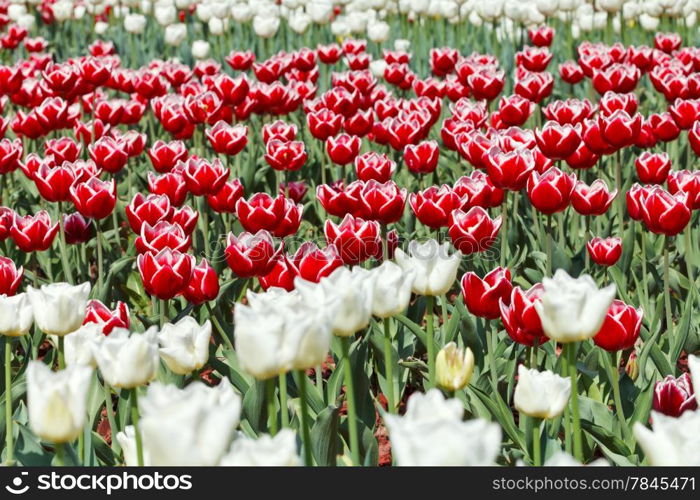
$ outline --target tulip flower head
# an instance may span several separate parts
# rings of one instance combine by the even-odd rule
[[[472,376],[475,362],[473,353],[469,347],[464,348],[462,347],[458,348],[454,342],[450,342],[437,353],[436,360],[436,377],[438,385],[444,389],[450,391],[455,391],[463,389],[469,382]]]
[[[130,389],[146,384],[155,378],[159,365],[157,329],[153,327],[143,333],[130,333],[127,329],[115,328],[110,335],[97,345],[93,346],[93,356],[104,379],[109,385],[117,388]]]
[[[446,242],[441,245],[434,239],[430,239],[422,243],[414,240],[409,243],[407,254],[401,249],[396,250],[395,257],[396,263],[406,272],[415,272],[415,278],[412,289],[415,294],[437,296],[446,293],[454,283],[462,256],[461,252],[457,251],[451,255],[449,251],[450,245]]]
[[[37,327],[43,332],[48,335],[64,336],[78,329],[85,319],[87,302],[91,287],[89,282],[74,286],[67,283],[54,283],[42,286],[38,289],[28,287],[27,292],[32,308]]]
[[[158,334],[158,339],[160,346],[159,352],[161,357],[170,370],[177,374],[186,375],[200,369],[207,362],[209,354],[208,349],[211,338],[212,327],[210,321],[206,321],[201,326],[192,316],[185,316],[175,323],[165,323]]]
[[[518,366],[518,381],[514,390],[513,401],[515,408],[520,412],[531,417],[545,419],[551,419],[561,415],[569,401],[571,390],[571,382],[569,378],[564,378],[548,370],[541,372],[535,369],[528,369],[523,365]]]

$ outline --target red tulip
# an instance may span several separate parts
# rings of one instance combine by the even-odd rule
[[[700,99],[679,99],[681,98],[675,100],[673,104],[668,107],[668,111],[679,129],[686,130],[691,129],[695,123],[700,119]]]
[[[582,81],[585,76],[584,72],[576,62],[572,61],[567,61],[559,65],[559,73],[562,80],[571,85],[574,85]]]
[[[474,130],[472,131],[458,134],[455,139],[455,147],[463,158],[467,160],[472,166],[479,169],[486,168],[486,163],[485,158],[491,148],[495,146],[494,141],[480,131]]]
[[[662,184],[668,177],[671,167],[671,161],[667,153],[652,153],[647,151],[642,153],[635,161],[635,165],[638,177],[642,183],[651,184]]]
[[[668,54],[670,54],[675,51],[679,49],[682,43],[682,40],[679,34],[675,33],[659,33],[661,32],[655,34],[654,41],[655,48],[656,48]]]
[[[604,136],[598,119],[591,119],[582,121],[582,141],[588,150],[589,155],[584,151],[579,150],[571,157],[576,165],[582,159],[584,166],[588,166],[592,161],[592,156],[594,154],[597,162],[598,155],[608,155],[614,153],[618,148],[610,144]],[[576,157],[577,154],[582,156],[579,158]],[[641,135],[641,127],[640,132]]]
[[[500,316],[506,331],[513,341],[526,346],[533,346],[536,341],[539,346],[548,340],[544,333],[539,315],[535,308],[535,303],[539,301],[544,290],[543,285],[539,283],[524,292],[520,287],[513,287],[508,301],[504,300],[499,301]]]
[[[199,305],[205,302],[211,301],[216,299],[219,293],[220,288],[217,274],[206,259],[203,258],[200,263],[193,268],[191,277],[187,285],[182,292],[183,297],[190,303],[194,305]]]
[[[587,99],[572,99],[553,101],[542,109],[543,114],[548,120],[556,122],[562,125],[570,124],[573,125],[581,123],[592,115],[594,108]]]
[[[502,222],[501,215],[492,220],[484,208],[476,206],[469,209],[466,213],[462,210],[454,210],[450,215],[449,228],[448,232],[455,248],[456,248],[466,255],[487,250],[491,247],[500,229]]]
[[[288,141],[284,142],[278,139],[273,139],[266,143],[265,159],[272,168],[279,171],[285,170],[290,171],[298,170],[303,166],[307,159],[307,155],[304,142],[300,141]]]
[[[697,399],[695,395],[691,377],[689,373],[684,373],[676,379],[672,375],[668,375],[661,381],[657,381],[654,388],[653,407],[654,410],[668,416],[677,418],[686,411],[695,411],[698,407]]]
[[[252,65],[255,60],[255,54],[251,51],[234,51],[236,50],[230,52],[228,56],[226,56],[225,60],[234,71],[246,71],[250,69]]]
[[[287,123],[281,120],[277,120],[277,121],[263,125],[262,131],[263,143],[267,144],[272,140],[277,140],[283,142],[293,141],[296,139],[297,131],[296,125]]]
[[[406,145],[403,154],[404,163],[411,172],[418,174],[424,174],[433,172],[437,166],[439,155],[439,148],[437,142],[432,140],[422,142],[416,145],[410,144]]]
[[[553,53],[550,52],[547,47],[531,47],[525,46],[523,49],[515,54],[515,58],[517,66],[520,66],[529,71],[536,72],[540,72],[545,71],[549,63],[553,57]]]
[[[500,309],[499,302],[505,302],[506,306],[510,301],[510,297],[513,286],[511,282],[511,274],[509,270],[501,267],[497,267],[485,275],[483,279],[479,278],[474,272],[468,272],[462,277],[461,284],[461,290],[464,302],[468,310],[477,317],[482,317],[488,319],[497,319],[500,315]]]
[[[390,180],[396,168],[396,164],[385,154],[381,154],[371,151],[356,157],[354,163],[357,176],[359,180],[364,181],[374,180],[381,183],[386,182]]]
[[[491,180],[483,171],[475,170],[468,176],[462,176],[454,183],[454,192],[460,197],[463,211],[475,206],[480,206],[483,208],[493,208],[498,207],[502,204],[504,196],[503,190],[494,186]]]
[[[207,202],[210,208],[216,212],[221,213],[235,213],[237,200],[244,196],[244,190],[243,186],[238,179],[234,179],[234,180],[226,182],[216,194],[207,196]]]
[[[495,186],[502,189],[514,191],[518,191],[525,187],[530,174],[535,169],[535,159],[532,151],[525,149],[519,149],[508,152],[504,152],[497,147],[493,147],[484,158],[486,164],[489,177]]]
[[[496,71],[489,69],[481,69],[474,72],[467,77],[466,83],[475,99],[480,100],[492,101],[500,94],[503,89],[505,82],[505,75],[503,71]]]
[[[657,141],[669,142],[677,139],[680,134],[680,129],[668,111],[660,114],[656,113],[649,116],[647,122]]]
[[[137,264],[144,287],[147,293],[162,300],[168,300],[180,294],[189,283],[194,265],[194,256],[175,251],[166,248],[155,254],[150,252],[138,255]]]
[[[0,255],[0,295],[14,296],[22,280],[24,270],[21,266],[17,268],[14,262],[9,258]]]
[[[101,325],[103,334],[108,335],[112,332],[114,328],[123,328],[128,329],[130,326],[130,317],[128,305],[122,301],[117,301],[116,308],[112,311],[100,301],[96,299],[92,299],[87,302],[85,318],[82,324],[95,323]]]
[[[47,140],[44,146],[45,153],[48,155],[53,155],[57,163],[61,164],[65,161],[70,162],[74,162],[79,158],[82,148],[80,144],[67,137],[62,137],[60,138]]]
[[[356,209],[356,215],[366,220],[374,220],[383,225],[387,225],[398,221],[403,214],[405,205],[407,192],[405,188],[401,190],[395,182],[389,181],[383,184],[373,180],[364,183],[357,181],[360,187],[357,192],[358,203]]]
[[[638,183],[634,183],[626,194],[626,204],[628,213],[631,219],[641,221],[642,219],[642,205],[651,188],[648,186],[642,186]]]
[[[530,40],[535,46],[540,47],[549,47],[553,41],[555,30],[548,26],[544,25],[542,26],[535,27],[528,29],[528,36]]]
[[[51,221],[48,213],[42,210],[35,215],[20,216],[14,213],[10,234],[16,245],[21,251],[26,253],[38,251],[45,251],[50,247],[59,229],[58,223],[51,225]]]
[[[303,279],[313,282],[319,282],[321,278],[325,277],[331,274],[333,270],[343,265],[343,263],[338,251],[334,245],[329,245],[323,249],[319,249],[315,243],[311,242],[305,242],[299,248],[291,259],[291,262],[298,271],[298,275]]]
[[[174,213],[168,197],[163,195],[156,195],[152,194],[144,197],[142,193],[136,193],[129,205],[125,207],[126,215],[132,230],[136,233],[140,235],[142,224],[147,223],[153,226],[160,220],[166,220]]]
[[[234,78],[224,73],[219,73],[210,78],[206,79],[205,83],[210,90],[214,91],[223,104],[227,106],[236,106],[244,101],[249,92],[250,86],[248,79],[244,74]]]
[[[116,205],[116,183],[114,179],[110,181],[102,181],[96,177],[92,177],[84,182],[78,182],[71,186],[70,191],[71,199],[76,208],[83,216],[95,219],[103,219],[110,215],[113,211]]]
[[[689,131],[688,136],[688,140],[691,147],[694,153],[698,156],[700,156],[700,121],[697,121]]]
[[[148,252],[157,253],[161,250],[166,248],[182,252],[186,252],[189,248],[191,244],[191,237],[177,224],[161,220],[152,226],[148,223],[144,223],[141,228],[140,236],[135,240],[135,248],[138,253],[144,253]]]
[[[184,162],[182,172],[186,182],[187,188],[194,196],[204,196],[216,194],[225,184],[230,172],[217,157],[211,162],[206,159],[192,156]]]
[[[343,263],[350,266],[359,264],[381,252],[382,248],[381,229],[379,223],[375,221],[366,221],[347,214],[338,226],[328,219],[323,226],[327,244],[335,246]]]
[[[609,91],[620,93],[625,93],[632,92],[638,84],[641,74],[640,70],[636,66],[629,64],[623,64],[615,63],[603,69],[594,69],[591,81],[594,88],[601,96]]]
[[[565,158],[566,163],[572,168],[577,169],[589,169],[596,165],[600,157],[595,153],[589,149],[584,139],[579,145],[575,152]]]
[[[612,266],[618,261],[622,253],[622,242],[620,238],[615,237],[605,238],[596,237],[587,242],[586,248],[592,260],[598,265],[607,267]]]
[[[577,181],[571,196],[571,203],[576,212],[582,215],[602,215],[608,210],[617,194],[617,190],[610,192],[605,181],[601,179],[596,179],[590,186],[581,181]]]
[[[92,228],[92,219],[83,217],[78,211],[69,215],[63,215],[63,220],[66,244],[77,244],[89,241],[93,237]]]
[[[123,143],[109,136],[104,136],[88,146],[89,156],[99,168],[111,173],[115,173],[121,170],[128,162],[129,156]]]
[[[185,179],[180,170],[174,170],[160,175],[156,175],[151,172],[148,173],[148,188],[150,193],[157,195],[165,195],[169,200],[172,206],[180,206],[184,203],[188,193]]]
[[[528,196],[534,207],[543,214],[550,215],[565,210],[569,205],[576,182],[576,178],[575,174],[565,174],[556,167],[552,167],[542,174],[537,172],[533,172],[527,182],[527,188]]]
[[[336,113],[329,109],[323,109],[308,113],[306,118],[309,131],[315,138],[320,140],[325,141],[330,137],[335,136],[339,133],[342,125],[342,115]]]
[[[297,231],[300,222],[303,206],[295,204],[282,195],[273,198],[266,193],[256,193],[249,199],[240,198],[236,204],[236,212],[243,228],[247,231],[254,232],[264,229],[279,237],[284,237]]]
[[[621,110],[626,112],[629,116],[633,116],[637,111],[638,101],[635,93],[624,93],[606,92],[601,98],[598,104],[599,111],[601,115],[608,116],[612,115],[616,111]]]
[[[459,50],[447,47],[442,48],[431,48],[429,53],[430,57],[430,64],[432,73],[437,76],[444,76],[453,72],[459,58]]]
[[[46,201],[53,202],[62,202],[70,200],[70,192],[71,186],[77,177],[71,163],[65,162],[61,165],[51,167],[44,161],[32,176],[39,193]]]
[[[639,335],[642,321],[643,311],[616,299],[611,305],[599,332],[593,338],[595,344],[604,349],[611,352],[628,349],[633,347]]]
[[[440,187],[432,186],[421,192],[409,194],[409,203],[417,219],[427,226],[434,229],[448,226],[450,214],[455,210],[462,207],[462,201],[459,195],[447,185],[443,185]]]
[[[307,192],[308,188],[304,181],[288,181],[287,183],[283,182],[279,184],[278,194],[284,195],[295,203],[300,204],[305,196]]]
[[[333,162],[339,165],[345,165],[351,163],[359,153],[361,145],[361,140],[359,137],[346,134],[339,134],[338,136],[330,137],[326,140],[326,151]]]
[[[700,171],[680,170],[682,171],[673,171],[669,173],[667,179],[668,189],[671,194],[683,193],[687,194],[689,205],[692,210],[700,209]]]
[[[263,276],[259,276],[258,279],[261,286],[265,291],[272,287],[281,288],[290,291],[294,289],[294,279],[299,275],[299,271],[287,256],[282,255],[275,260],[269,273]]]
[[[554,80],[551,74],[544,72],[525,72],[516,82],[513,89],[515,93],[538,104],[551,94],[553,89]]]
[[[4,241],[6,239],[10,236],[10,230],[12,226],[15,215],[15,211],[10,208],[6,207],[0,207],[0,241]]]
[[[621,148],[633,145],[640,133],[642,124],[642,117],[639,113],[631,116],[624,111],[618,110],[609,116],[605,117],[601,115],[598,118],[598,125],[602,135],[609,144],[617,148]]]
[[[206,129],[205,133],[214,151],[220,154],[224,154],[230,156],[234,156],[241,152],[247,143],[247,127],[242,125],[231,126],[222,120],[218,120],[212,128]]]
[[[516,94],[506,97],[504,96],[500,98],[498,110],[499,116],[502,122],[508,126],[520,126],[525,123],[535,109],[535,104],[529,100]]]
[[[535,128],[535,136],[538,147],[543,154],[549,158],[554,159],[565,159],[576,151],[581,141],[580,132],[580,126],[573,126],[569,124],[561,125],[553,121],[548,121],[542,129]]]
[[[254,234],[243,232],[237,238],[233,233],[229,233],[225,253],[227,262],[234,274],[241,278],[248,278],[256,276],[265,276],[269,274],[283,250],[283,243],[276,250],[274,240],[268,231],[262,230]]]
[[[0,140],[0,175],[4,175],[17,169],[20,165],[20,158],[22,157],[23,151],[22,141],[20,139],[16,139],[13,141],[7,138]]]
[[[185,145],[182,141],[172,141],[167,143],[158,139],[147,152],[154,169],[158,172],[163,173],[171,171],[178,162],[187,160],[188,152]]]
[[[684,193],[678,193],[673,195],[659,186],[654,186],[642,200],[641,207],[641,212],[642,220],[648,229],[655,234],[663,234],[667,236],[673,236],[679,233],[683,230],[690,220],[691,212],[688,206],[688,195]]]

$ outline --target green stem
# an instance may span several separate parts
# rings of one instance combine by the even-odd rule
[[[390,326],[390,318],[384,318],[383,324],[384,328],[384,352],[385,374],[387,385],[387,407],[389,413],[394,413],[396,408],[395,394],[394,389],[393,362],[392,349],[392,340]]]
[[[277,434],[278,427],[277,422],[276,399],[275,395],[276,385],[276,379],[272,377],[265,381],[266,387],[267,412],[268,422],[268,433],[272,436]]]
[[[436,357],[434,341],[434,320],[433,315],[434,297],[429,295],[426,298],[426,312],[425,310],[426,320],[427,337],[426,341],[427,343],[428,369],[429,370],[428,377],[428,387],[434,387],[435,383],[435,357]]]
[[[624,439],[628,444],[632,442],[632,438],[624,414],[619,384],[619,371],[616,353],[612,352],[608,353],[601,349],[604,362],[611,382],[617,418],[621,427]]]
[[[139,428],[139,420],[138,401],[137,388],[133,388],[131,391],[131,397],[132,401],[131,408],[131,422],[134,428],[137,456],[137,466],[144,466],[144,460],[142,440]]]
[[[59,370],[61,370],[65,369],[65,359],[64,336],[59,336],[58,339],[58,366]]]
[[[60,201],[58,204],[58,214],[60,233],[59,243],[61,259],[64,273],[64,277],[70,284],[74,283],[71,267],[69,262],[67,253],[66,248],[66,242],[64,221],[63,217],[62,208],[62,204]]]
[[[307,386],[307,377],[303,370],[297,370],[297,381],[299,388],[300,404],[301,408],[300,423],[302,435],[304,455],[305,465],[310,467],[313,463],[311,448],[312,447],[310,435],[310,423],[308,409]]]
[[[359,435],[358,432],[358,422],[353,381],[352,376],[352,368],[350,358],[350,348],[352,341],[352,337],[344,337],[341,339],[342,347],[342,353],[344,360],[344,379],[346,391],[348,422],[350,445],[350,449],[353,465],[360,465]]]
[[[97,256],[98,262],[97,291],[98,297],[102,297],[101,296],[103,289],[103,259],[102,236],[102,230],[101,232],[99,221],[95,219],[96,232],[96,236]]]
[[[623,193],[622,188],[622,181],[621,158],[621,150],[618,150],[615,156],[615,177],[616,187],[618,194],[616,201],[617,211],[619,226],[619,231],[621,235],[623,234],[624,224],[623,216],[624,210],[625,197],[619,193]]]
[[[552,217],[547,215],[547,225],[546,248],[547,253],[546,258],[546,276],[551,277],[552,275]]]
[[[532,456],[534,466],[542,466],[541,455],[541,446],[540,419],[536,418],[532,418],[532,436],[533,458]]]
[[[640,282],[644,307],[646,307],[648,303],[648,290],[646,276],[647,278],[647,265],[646,242],[646,238],[644,229],[640,227],[640,242],[641,256],[642,274],[642,278]]]
[[[287,399],[288,401],[287,381],[286,374],[280,374],[279,377],[280,402],[281,414],[281,428],[289,428],[289,417],[288,406]]]
[[[664,287],[664,297],[667,332],[667,338],[672,339],[674,329],[671,304],[670,293],[669,262],[668,239],[665,240],[664,245],[663,259],[664,261],[663,273]]]
[[[573,342],[564,345],[565,353],[568,368],[568,372],[571,380],[571,404],[573,455],[579,462],[583,463],[583,452],[580,417],[578,402],[576,357],[577,349],[577,342]]]
[[[502,224],[500,229],[501,237],[501,243],[500,266],[503,267],[506,265],[507,260],[506,256],[508,241],[507,232],[508,228],[507,225],[508,221],[507,198],[507,191],[504,191],[504,196],[502,204],[501,217],[502,215]]]
[[[167,317],[168,313],[167,308],[167,301],[164,299],[160,299],[159,309],[160,317],[160,327],[163,328],[163,327],[167,321]]]
[[[693,255],[692,232],[692,224],[689,224],[685,231],[685,255],[686,265],[691,291],[695,286],[695,282],[693,264]]]
[[[62,443],[56,443],[55,448],[55,462],[56,466],[63,466],[65,465],[64,454],[65,456],[64,449],[64,444]]]
[[[496,365],[494,355],[494,350],[495,348],[491,331],[487,327],[484,323],[484,334],[486,338],[487,346],[487,360],[489,365],[489,369],[492,388],[495,394],[499,393],[498,392],[498,379],[496,369]],[[478,317],[476,321],[480,321]]]
[[[12,401],[12,385],[11,372],[12,350],[11,345],[12,341],[12,337],[4,336],[5,360],[5,405],[6,435],[6,465],[14,465],[14,460],[13,456],[14,450],[13,440]]]
[[[114,415],[112,398],[111,391],[106,381],[103,381],[103,387],[105,403],[105,409],[108,421],[111,436],[112,448],[117,454],[119,449],[118,441],[115,439],[117,427]]]

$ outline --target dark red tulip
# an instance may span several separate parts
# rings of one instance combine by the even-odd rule
[[[63,215],[63,220],[66,244],[77,244],[89,241],[93,235],[92,226],[93,228],[92,219],[86,218],[78,212],[76,212],[69,215]]]
[[[604,238],[596,237],[587,242],[586,248],[593,262],[599,265],[608,267],[614,265],[619,259],[622,253],[622,242],[620,238],[614,237]]]
[[[218,277],[215,270],[211,266],[207,260],[203,258],[199,264],[193,267],[191,277],[187,285],[182,292],[183,297],[190,303],[194,305],[199,305],[216,299],[219,293],[220,287]]]
[[[117,301],[115,310],[110,310],[107,306],[97,299],[92,299],[87,302],[85,319],[82,324],[95,323],[101,325],[103,334],[108,335],[112,332],[114,328],[123,328],[128,329],[130,326],[130,317],[128,305],[125,302]]]
[[[466,213],[462,210],[455,210],[450,214],[449,229],[449,234],[455,248],[456,248],[466,255],[487,250],[492,246],[500,229],[502,222],[501,215],[493,220],[482,207],[476,206],[469,209]]]
[[[600,330],[593,338],[595,344],[604,349],[611,352],[628,349],[633,347],[639,335],[642,321],[643,311],[616,299],[611,305],[602,326]]]
[[[162,300],[168,300],[180,294],[189,283],[194,265],[194,256],[175,251],[166,248],[156,254],[150,253],[140,254],[137,259],[137,264],[144,287],[147,293]]]
[[[325,221],[324,230],[327,244],[335,246],[344,264],[352,266],[359,264],[381,252],[382,248],[381,229],[379,223],[375,221],[366,221],[348,214],[343,219],[338,225],[329,220]]]
[[[511,291],[513,287],[511,280],[511,274],[509,270],[501,267],[497,267],[485,275],[483,279],[479,278],[474,272],[468,272],[462,277],[461,284],[461,290],[464,302],[468,310],[476,316],[488,319],[497,319],[500,315],[500,308],[499,303],[503,301],[507,305],[510,301]]]
[[[300,204],[307,193],[308,187],[304,181],[288,181],[287,183],[283,182],[279,184],[278,194],[284,195],[295,203]]]
[[[654,395],[652,407],[656,411],[671,417],[678,417],[686,411],[695,411],[698,407],[697,399],[695,395],[691,377],[689,373],[684,373],[676,379],[672,375],[668,375],[661,381],[657,381],[654,388]]]
[[[540,345],[548,340],[544,333],[539,315],[535,308],[535,303],[539,301],[544,289],[540,282],[526,291],[517,286],[512,288],[509,299],[499,301],[500,316],[506,331],[513,341],[526,346],[532,346],[536,343]]]

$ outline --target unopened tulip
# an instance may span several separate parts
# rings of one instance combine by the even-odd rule
[[[28,296],[25,292],[21,294],[10,296],[4,294],[0,295],[0,334],[9,337],[16,337],[24,335],[28,333],[34,321],[33,310]]]
[[[87,301],[90,291],[90,283],[85,283],[74,286],[67,283],[54,283],[42,286],[38,289],[28,287],[27,292],[32,308],[37,327],[43,332],[48,335],[64,336],[78,329],[82,324],[86,314]]]
[[[126,389],[130,389],[146,384],[155,378],[159,365],[157,334],[157,328],[153,327],[144,333],[130,333],[127,329],[117,328],[98,345],[93,346],[93,355],[104,380],[111,386]]]
[[[528,369],[523,365],[518,366],[518,380],[514,391],[513,402],[516,409],[523,414],[536,418],[551,419],[560,415],[564,410],[569,400],[571,392],[571,380],[560,376],[548,370],[541,372],[535,369]]]
[[[690,220],[691,211],[688,205],[688,195],[681,192],[671,195],[669,192],[658,186],[651,187],[641,201],[641,218],[645,225],[651,232],[668,236],[673,236],[678,234],[686,227]]]
[[[576,178],[575,174],[566,174],[555,167],[551,167],[541,175],[537,172],[533,172],[527,182],[527,191],[529,199],[535,208],[543,214],[550,215],[565,210],[569,205],[576,182]]]
[[[11,296],[15,294],[22,280],[24,270],[21,266],[17,268],[14,262],[9,258],[0,256],[0,295],[6,295]]]
[[[458,348],[454,342],[450,342],[437,353],[436,360],[436,380],[438,385],[444,389],[450,391],[457,391],[463,389],[469,382],[472,376],[475,362],[473,353],[469,347],[464,348],[462,347]]]
[[[372,309],[372,314],[381,318],[386,318],[394,316],[404,311],[410,302],[412,286],[415,279],[415,271],[405,271],[398,265],[391,261],[386,260],[379,266],[370,270],[374,275],[374,287]]]
[[[635,343],[639,336],[643,313],[642,309],[636,309],[620,300],[614,300],[610,307],[600,330],[593,339],[595,344],[608,351],[614,352],[631,348]]]
[[[568,343],[593,338],[600,330],[616,292],[616,286],[612,284],[599,290],[593,279],[587,274],[573,279],[564,269],[559,269],[555,273],[553,278],[543,278],[544,291],[539,302],[535,302],[535,307],[541,320],[543,329],[548,338],[561,343]]]
[[[534,305],[539,300],[543,292],[543,288],[541,284],[537,284],[524,292],[520,287],[513,287],[510,297],[509,303],[504,300],[499,301],[501,316],[506,331],[513,341],[528,346],[533,346],[536,342],[538,345],[547,340],[544,336],[544,332],[542,328],[542,324]]]
[[[648,184],[661,184],[667,180],[671,167],[671,161],[667,153],[652,153],[645,150],[635,161],[635,165],[638,177],[640,182]]]
[[[586,243],[586,249],[594,263],[599,265],[608,267],[613,265],[620,259],[622,252],[622,242],[620,238],[615,237],[605,238],[595,237]]]
[[[462,254],[468,255],[477,252],[483,252],[489,249],[493,244],[497,236],[502,224],[502,218],[500,215],[494,219],[489,216],[485,209],[479,206],[475,206],[465,212],[460,209],[454,211],[450,214],[449,227],[449,235],[455,248],[459,250]]]
[[[166,323],[161,329],[158,336],[160,356],[171,371],[177,374],[186,375],[202,368],[207,361],[209,355],[208,348],[211,337],[212,328],[209,319],[201,326],[192,316],[185,316],[175,323]]]
[[[483,279],[479,278],[474,272],[466,272],[461,281],[461,286],[463,299],[468,310],[476,316],[494,320],[500,316],[500,301],[509,304],[512,287],[510,271],[501,267],[497,267],[485,275]]]

